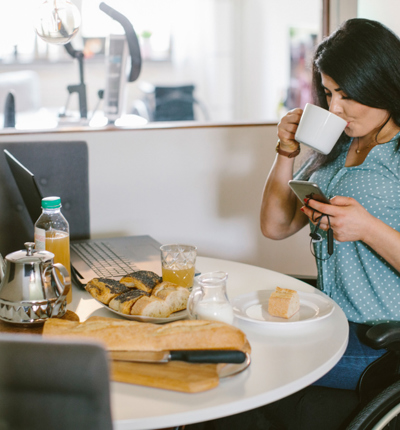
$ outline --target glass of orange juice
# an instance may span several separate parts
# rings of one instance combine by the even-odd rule
[[[181,286],[189,288],[193,286],[193,283],[195,271],[195,265],[197,253],[197,247],[191,245],[177,244],[168,244],[160,247],[161,252],[162,274],[163,281],[171,282]]]

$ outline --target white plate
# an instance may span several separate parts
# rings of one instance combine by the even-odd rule
[[[110,311],[118,315],[127,319],[143,322],[154,323],[166,323],[175,321],[183,319],[187,317],[187,309],[178,312],[172,313],[169,317],[165,318],[147,317],[149,316],[134,315],[124,314],[113,309],[93,297],[97,302]]]
[[[289,319],[271,316],[267,310],[269,297],[274,290],[261,290],[239,296],[231,300],[235,316],[241,319],[253,322],[271,324],[296,324],[312,322],[318,320],[328,317],[334,311],[334,304],[329,298],[316,294],[310,293],[298,292],[300,301],[300,310]]]

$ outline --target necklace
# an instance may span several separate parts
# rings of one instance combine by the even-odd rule
[[[374,142],[372,141],[364,148],[359,149],[359,137],[357,137],[357,147],[355,151],[358,154],[362,152],[360,151],[363,151],[369,148]]]

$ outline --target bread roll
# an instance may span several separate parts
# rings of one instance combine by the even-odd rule
[[[161,299],[165,301],[169,305],[171,312],[175,312],[180,311],[186,309],[187,303],[190,293],[190,291],[186,288],[170,282],[165,281],[160,284],[153,289],[152,295]]]
[[[112,299],[109,304],[109,307],[115,310],[124,314],[130,314],[133,306],[136,302],[138,300],[145,295],[149,294],[139,289],[135,289],[119,295]]]
[[[153,296],[144,296],[135,303],[131,309],[131,314],[134,315],[145,316],[159,318],[166,318],[170,316],[172,312],[170,306],[163,300],[157,297]]]
[[[126,275],[121,278],[120,282],[130,288],[136,288],[144,291],[150,293],[152,292],[153,288],[162,282],[162,278],[155,273],[150,271],[137,271]]]
[[[300,306],[299,297],[297,291],[289,289],[284,289],[276,286],[276,289],[271,295],[269,299],[268,306],[268,310],[269,314],[273,316],[282,317],[287,319],[291,317],[300,310]]]
[[[244,333],[234,326],[216,321],[192,320],[181,320],[162,325],[119,319],[94,316],[82,323],[54,318],[47,319],[43,328],[43,336],[52,336],[72,338],[87,338],[97,340],[105,344],[106,348],[111,351],[131,350],[150,351],[192,349],[238,349],[250,353],[250,347]]]
[[[85,289],[95,298],[105,304],[108,305],[113,298],[121,294],[129,291],[129,288],[123,284],[117,281],[112,279],[102,278],[94,278],[86,284]]]

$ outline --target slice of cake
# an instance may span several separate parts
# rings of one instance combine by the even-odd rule
[[[300,310],[300,303],[298,294],[296,290],[287,289],[276,287],[276,289],[270,296],[268,304],[268,311],[270,315],[285,318],[287,319],[292,317],[296,313]]]

